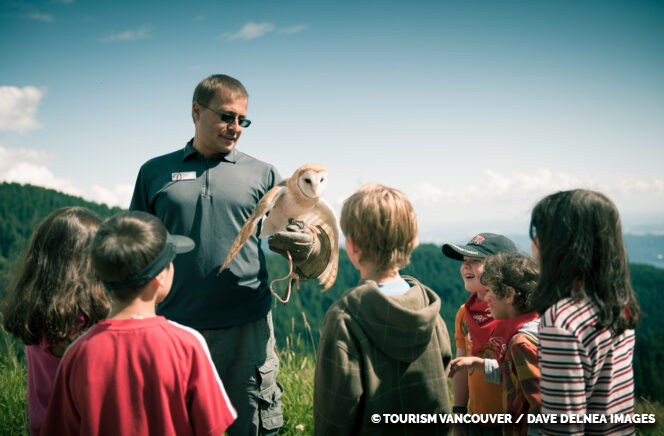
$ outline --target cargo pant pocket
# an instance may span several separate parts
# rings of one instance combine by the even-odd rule
[[[283,390],[281,384],[276,381],[276,377],[278,370],[278,359],[270,360],[258,367],[259,386],[260,390],[258,395],[259,401],[259,410],[261,427],[267,431],[276,430],[283,426],[283,419],[281,403],[281,397]]]

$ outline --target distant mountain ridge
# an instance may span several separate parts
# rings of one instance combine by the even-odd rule
[[[630,263],[642,264],[649,265],[664,269],[664,235],[656,234],[640,234],[638,235],[626,233],[623,236]],[[519,249],[528,254],[531,253],[530,245],[531,241],[528,235],[508,235],[509,238],[513,240]]]

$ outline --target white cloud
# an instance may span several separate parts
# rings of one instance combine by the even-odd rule
[[[36,185],[54,189],[74,195],[81,195],[81,193],[71,180],[56,177],[47,166],[54,160],[54,156],[48,153],[33,150],[23,149],[9,149],[0,147],[0,175],[2,181]]]
[[[10,131],[22,133],[41,128],[41,124],[35,120],[38,105],[44,93],[32,85],[20,88],[9,86],[2,86],[0,89],[0,131]]]
[[[152,38],[152,29],[148,26],[143,26],[139,28],[134,30],[127,30],[123,32],[110,34],[102,39],[101,41],[105,43],[117,41],[130,41],[137,40],[148,39]]]
[[[42,13],[38,11],[34,11],[24,15],[24,19],[25,18],[36,21],[49,22],[55,22],[54,17],[50,14],[48,14]]]
[[[117,206],[128,208],[133,190],[133,185],[123,184],[112,187],[104,187],[97,185],[86,187],[84,183],[78,183],[74,180],[58,177],[50,170],[49,166],[56,157],[51,154],[35,150],[23,149],[11,149],[0,146],[0,181],[34,185],[52,189],[72,195],[81,197],[87,200],[106,204],[110,206]]]
[[[36,7],[27,3],[15,2],[6,2],[3,6],[3,10],[0,17],[16,18],[51,23],[55,21],[53,15],[39,11]]]
[[[440,188],[428,182],[421,182],[416,184],[414,192],[412,196],[414,200],[437,202],[446,197],[446,193]]]
[[[664,180],[652,178],[650,179],[644,179],[630,178],[630,179],[621,181],[615,184],[615,190],[624,195],[639,194],[660,194],[664,193]]]
[[[229,34],[222,35],[229,39],[244,39],[249,40],[264,36],[266,34],[273,31],[275,29],[275,25],[267,22],[261,23],[248,22],[248,23],[244,25],[240,31],[234,34],[227,35]]]
[[[307,29],[309,27],[306,25],[294,25],[296,26],[285,27],[287,28],[282,28],[278,30],[278,33],[285,34],[295,34],[303,31]]]
[[[427,182],[422,182],[414,186],[413,198],[422,201],[438,202],[442,200],[453,199],[459,202],[470,196],[477,196],[481,198],[502,201],[507,198],[518,198],[524,196],[532,197],[543,196],[555,191],[579,188],[592,189],[624,196],[646,193],[653,195],[664,195],[664,179],[653,178],[647,179],[632,178],[614,182],[600,183],[593,178],[580,178],[564,173],[553,174],[550,170],[540,168],[531,173],[515,174],[501,174],[491,170],[484,170],[484,177],[474,184],[469,184],[457,189],[446,189]]]
[[[427,181],[418,183],[404,190],[411,200],[424,227],[436,230],[426,236],[432,238],[439,229],[463,228],[470,232],[479,222],[496,224],[498,230],[509,231],[524,231],[531,209],[540,199],[549,194],[561,190],[580,188],[596,190],[604,193],[615,202],[622,214],[638,215],[644,213],[664,214],[664,178],[640,178],[634,177],[622,180],[600,182],[591,177],[577,177],[564,173],[554,173],[547,169],[539,168],[527,173],[504,174],[489,170],[479,173],[474,182],[455,186],[443,186]]]
[[[502,175],[490,170],[486,170],[485,173],[488,179],[486,185],[490,187],[498,193],[502,194],[509,191],[513,184],[514,184],[514,180],[507,176]]]
[[[86,198],[99,203],[105,203],[110,206],[119,206],[123,208],[128,208],[133,194],[134,186],[131,184],[121,184],[109,188],[98,185],[93,185],[84,195]]]
[[[274,31],[280,34],[296,34],[308,29],[308,26],[303,24],[286,27],[277,29],[273,23],[265,22],[262,23],[248,22],[236,33],[224,33],[219,37],[232,40],[241,39],[250,40],[265,36],[265,35]]]

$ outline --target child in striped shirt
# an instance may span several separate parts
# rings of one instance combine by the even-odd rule
[[[626,251],[623,240],[619,214],[615,205],[602,193],[579,189],[560,192],[547,196],[536,205],[531,215],[530,232],[533,252],[540,265],[540,280],[532,298],[534,308],[541,314],[539,353],[541,373],[542,414],[576,415],[576,423],[559,424],[544,424],[542,430],[545,435],[626,435],[636,433],[633,424],[613,423],[610,414],[632,414],[634,410],[634,393],[632,363],[634,346],[634,329],[638,323],[640,312],[630,282]],[[600,423],[584,423],[589,415],[593,415]]]

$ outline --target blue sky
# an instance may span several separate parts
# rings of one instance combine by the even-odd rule
[[[200,79],[212,73],[225,73],[240,79],[250,92],[248,117],[254,122],[243,134],[238,149],[275,165],[285,178],[305,162],[326,164],[331,176],[326,198],[339,211],[343,200],[363,183],[376,182],[402,189],[411,199],[419,216],[422,242],[463,241],[478,232],[526,233],[530,209],[541,197],[556,190],[581,187],[605,191],[619,206],[627,232],[664,231],[664,13],[664,2],[624,1],[549,1],[391,2],[387,1],[265,2],[190,1],[172,5],[161,2],[92,1],[0,2],[0,180],[33,183],[126,208],[140,164],[150,158],[182,147],[194,135],[190,109],[192,91]]]

